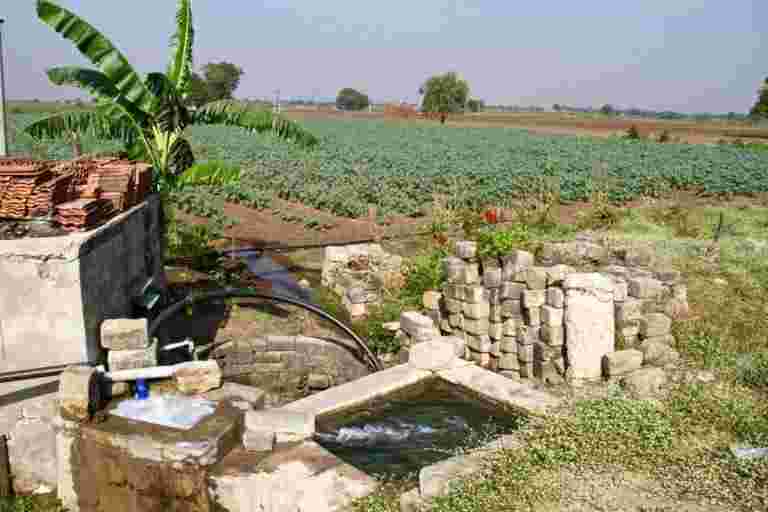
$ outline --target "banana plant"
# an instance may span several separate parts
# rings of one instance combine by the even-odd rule
[[[278,116],[267,110],[254,111],[233,100],[211,102],[191,112],[184,102],[190,90],[193,62],[194,33],[191,0],[178,0],[175,32],[171,40],[171,58],[166,73],[154,72],[142,77],[136,72],[127,59],[109,40],[91,25],[73,13],[49,0],[37,0],[37,14],[39,19],[77,47],[77,48],[97,69],[68,66],[47,69],[47,77],[53,84],[76,86],[88,91],[96,100],[96,108],[91,111],[72,111],[59,113],[30,124],[24,131],[36,138],[58,138],[70,133],[88,134],[93,137],[123,141],[129,159],[150,160],[155,168],[155,185],[158,190],[176,182],[176,178],[194,163],[193,149],[183,134],[187,126],[197,124],[219,124],[239,127],[254,133],[269,133],[304,146],[314,146],[318,139],[296,123]]]

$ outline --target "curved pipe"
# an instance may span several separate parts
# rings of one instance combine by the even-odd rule
[[[192,294],[161,311],[151,324],[149,328],[150,340],[157,329],[163,322],[186,306],[198,302],[221,298],[257,298],[297,306],[311,312],[332,323],[351,337],[364,352],[375,371],[383,370],[383,365],[368,347],[362,339],[348,327],[331,315],[317,307],[299,300],[283,296],[263,294],[247,288],[226,288],[222,290],[197,294]]]

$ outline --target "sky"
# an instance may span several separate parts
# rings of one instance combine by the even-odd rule
[[[208,62],[230,61],[246,71],[236,97],[269,97],[279,88],[282,97],[301,96],[334,97],[341,87],[358,88],[377,101],[418,101],[418,87],[432,74],[455,70],[470,83],[471,95],[491,104],[599,106],[608,103],[618,106],[689,112],[747,112],[756,99],[756,92],[768,73],[768,2],[762,0],[366,0],[193,0],[196,40],[195,63],[198,68]],[[11,99],[54,99],[78,97],[77,89],[50,86],[43,71],[55,65],[89,65],[73,46],[36,19],[34,0],[1,0],[0,17],[6,19],[4,35],[7,95]],[[174,29],[176,0],[58,0],[107,35],[140,72],[164,71],[169,54],[168,41]]]

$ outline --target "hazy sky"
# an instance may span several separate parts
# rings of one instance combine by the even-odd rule
[[[241,66],[246,72],[237,95],[241,97],[269,96],[278,87],[284,96],[334,96],[340,87],[358,87],[376,100],[417,99],[418,86],[432,73],[457,70],[469,81],[472,95],[485,99],[487,103],[597,106],[606,104],[686,111],[746,112],[755,100],[757,89],[768,72],[768,2],[763,0],[215,0],[193,0],[196,32],[196,65],[225,59]],[[88,64],[69,43],[36,19],[33,0],[0,0],[0,17],[6,18],[5,42],[8,96],[12,98],[48,98],[75,97],[76,90],[50,87],[43,69],[62,64]],[[165,69],[169,36],[174,29],[175,0],[59,0],[106,34],[141,72]]]

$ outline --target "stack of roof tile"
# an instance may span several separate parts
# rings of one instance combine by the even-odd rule
[[[90,229],[99,225],[105,221],[115,213],[113,205],[111,201],[106,199],[90,198],[84,198],[61,204],[56,207],[56,220],[64,229],[69,231],[84,230]]]
[[[55,205],[67,202],[75,198],[74,190],[72,186],[73,178],[73,174],[65,174],[56,176],[41,184],[35,190],[28,203],[28,213],[32,216],[43,216],[51,213]]]
[[[38,186],[42,183],[52,178],[53,174],[48,163],[25,160],[19,160],[3,159],[0,163],[0,173],[4,178],[2,185],[2,194],[0,198],[0,217],[19,218],[27,217],[30,200]]]

